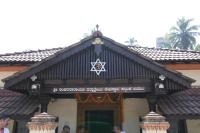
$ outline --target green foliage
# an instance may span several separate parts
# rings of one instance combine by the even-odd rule
[[[163,39],[164,39],[164,46],[163,44],[162,48],[166,48],[173,49],[174,47],[173,43],[174,45],[173,41],[172,43],[173,39],[172,41],[169,34],[166,34]]]
[[[165,36],[166,46],[167,48],[169,44],[171,48],[187,49],[186,50],[190,49],[194,49],[194,48],[196,44],[196,36],[200,35],[200,32],[198,32],[199,26],[197,25],[191,25],[191,21],[192,23],[193,19],[186,19],[183,17],[177,21],[176,26],[174,26],[170,29],[170,33],[166,35],[168,36],[166,38]]]
[[[193,50],[198,51],[200,52],[200,44],[196,45],[195,49]]]
[[[129,37],[127,41],[124,42],[127,44],[133,46],[133,45],[137,45],[137,41],[134,37],[130,37],[130,39]]]

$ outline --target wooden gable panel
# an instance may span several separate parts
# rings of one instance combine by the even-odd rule
[[[87,80],[114,80],[118,79],[123,80],[132,80],[140,78],[150,80],[158,79],[158,75],[165,75],[166,79],[166,88],[169,90],[173,90],[177,91],[189,87],[194,80],[184,76],[177,72],[170,70],[148,58],[143,56],[136,52],[132,52],[126,47],[108,38],[102,36],[100,39],[105,43],[101,44],[93,44],[94,41],[99,38],[91,37],[81,41],[78,43],[66,48],[52,56],[32,66],[25,70],[14,75],[4,79],[5,83],[5,88],[16,90],[20,89],[21,84],[23,86],[22,88],[26,90],[30,87],[30,77],[37,74],[37,80],[43,82],[47,80],[51,80],[63,82],[71,80],[83,80],[87,84]],[[102,62],[106,62],[105,67],[106,72],[101,72],[99,76],[94,72],[90,71],[92,66],[90,62],[95,62],[99,58]]]
[[[102,51],[99,57],[95,54],[94,46],[92,46],[80,52],[66,59],[65,59],[57,64],[50,67],[44,70],[37,74],[38,78],[41,80],[76,80],[80,79],[82,80],[109,79],[132,79],[136,77],[149,78],[155,77],[159,75],[155,72],[154,72],[146,67],[127,58],[117,53],[110,49],[105,46],[102,47]],[[95,62],[98,58],[103,62],[106,62],[105,67],[106,72],[101,72],[98,76],[94,71],[90,71],[92,67],[91,62]]]

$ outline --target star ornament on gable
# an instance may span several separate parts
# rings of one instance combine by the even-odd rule
[[[99,76],[101,72],[105,72],[106,70],[105,71],[105,66],[106,62],[101,62],[100,59],[97,59],[96,62],[91,62],[92,67],[90,71],[92,71],[97,72],[95,73]]]

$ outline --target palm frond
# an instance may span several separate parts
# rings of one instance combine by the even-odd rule
[[[190,27],[189,27],[186,29],[188,32],[193,31],[197,31],[199,27],[198,25],[194,25]]]
[[[183,17],[179,19],[178,20],[175,27],[174,25],[170,30],[170,32],[168,36],[168,42],[170,42],[173,48],[189,49],[193,49],[196,43],[196,38],[194,38],[198,35],[200,35],[200,34],[199,30],[198,32],[199,26],[195,25],[190,25],[193,20],[194,19],[187,19]]]

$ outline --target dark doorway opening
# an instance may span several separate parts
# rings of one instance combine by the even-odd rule
[[[85,111],[85,125],[88,131],[88,133],[112,133],[112,129],[114,124],[114,112],[111,110],[94,110],[90,111]]]

